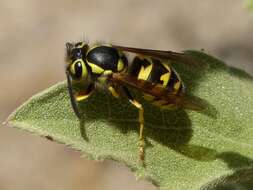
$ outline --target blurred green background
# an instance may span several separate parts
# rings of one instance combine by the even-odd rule
[[[64,66],[65,42],[72,41],[88,40],[89,42],[102,41],[128,46],[179,51],[189,49],[202,50],[223,60],[228,64],[241,68],[252,74],[253,70],[253,14],[244,8],[243,1],[233,0],[197,0],[193,1],[183,0],[174,1],[170,0],[157,1],[145,0],[112,0],[108,1],[88,0],[57,0],[53,1],[45,0],[0,0],[0,75],[1,86],[0,95],[0,117],[1,123],[18,106],[34,94],[56,83],[65,79]],[[110,161],[100,162],[90,161],[84,158],[80,158],[80,153],[61,145],[10,127],[0,127],[0,190],[20,189],[59,189],[63,190],[72,189],[79,190],[83,189],[98,190],[129,189],[150,190],[157,189],[148,182],[142,181],[136,181],[134,176],[126,167]]]

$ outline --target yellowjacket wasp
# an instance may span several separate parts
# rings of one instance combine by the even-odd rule
[[[78,118],[82,118],[78,107],[78,103],[88,98],[92,93],[98,84],[102,85],[107,88],[112,95],[117,98],[124,96],[128,98],[129,102],[139,110],[139,115],[138,119],[140,127],[139,136],[140,149],[139,151],[141,160],[144,160],[144,139],[143,135],[144,123],[144,110],[142,104],[137,101],[132,95],[128,88],[128,87],[136,89],[143,93],[144,99],[150,101],[155,105],[165,109],[182,108],[199,111],[203,109],[203,106],[193,101],[189,97],[185,95],[184,84],[175,70],[163,60],[168,60],[193,65],[197,62],[184,53],[180,53],[169,51],[165,51],[145,49],[126,47],[114,45],[109,45],[99,44],[89,45],[84,42],[79,42],[77,43],[66,43],[66,51],[67,49],[66,59],[67,65],[66,70],[68,89],[72,106],[75,113]],[[80,90],[74,90],[73,86],[73,82],[79,82],[84,80],[88,85]],[[125,52],[131,52],[135,55],[130,64]]]

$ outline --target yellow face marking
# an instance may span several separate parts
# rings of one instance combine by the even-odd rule
[[[122,71],[124,68],[124,64],[122,60],[123,59],[119,59],[117,66],[117,70],[120,71]]]
[[[100,74],[104,72],[104,69],[92,63],[88,62],[86,63],[91,67],[92,71],[92,73]]]
[[[119,98],[119,95],[116,91],[111,85],[109,88],[108,88],[111,93],[115,98]]]
[[[142,66],[140,71],[138,75],[138,79],[147,80],[149,75],[150,75],[150,74],[152,70],[153,64],[151,64],[145,68],[146,67]]]
[[[166,87],[170,79],[170,77],[171,73],[169,72],[166,73],[162,75],[161,74],[160,80],[163,81],[163,86]]]
[[[75,67],[75,66],[79,61],[81,64],[82,70],[82,74],[81,78],[83,78],[87,77],[88,73],[87,68],[85,65],[84,61],[82,59],[78,59],[76,60],[71,64],[70,68],[70,72],[74,75],[76,74]]]
[[[75,72],[75,64],[73,62],[70,67],[70,71],[74,76]]]

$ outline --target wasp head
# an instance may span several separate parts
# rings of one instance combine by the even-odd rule
[[[77,43],[66,43],[66,59],[67,65],[66,70],[67,74],[71,76],[72,80],[76,81],[87,80],[89,76],[89,68],[86,62],[86,52],[88,48],[88,45],[83,42],[79,42]]]

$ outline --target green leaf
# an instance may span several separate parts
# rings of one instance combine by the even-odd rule
[[[145,128],[146,144],[145,165],[140,164],[138,156],[138,125],[137,118],[138,112],[124,99],[115,99],[105,92],[96,93],[80,106],[86,119],[79,121],[75,116],[71,108],[65,82],[60,83],[31,98],[19,108],[9,117],[8,121],[12,126],[17,127],[65,144],[79,150],[91,159],[99,160],[104,159],[111,159],[122,162],[131,168],[138,177],[147,179],[162,189],[183,190],[210,189],[218,184],[237,183],[243,183],[252,182],[253,176],[253,78],[241,70],[229,67],[218,60],[200,52],[188,51],[189,55],[202,62],[202,66],[188,66],[181,64],[173,64],[173,66],[181,76],[187,88],[187,92],[205,100],[208,104],[206,112],[202,113],[185,110],[175,110],[163,111],[142,100],[145,112]]]

